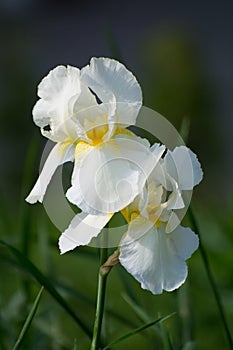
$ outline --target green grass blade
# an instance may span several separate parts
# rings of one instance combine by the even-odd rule
[[[169,334],[163,323],[160,323],[159,326],[160,326],[162,335],[161,335],[163,343],[163,346],[164,350],[174,350],[174,348],[171,341]]]
[[[174,315],[176,313],[172,313],[172,314],[165,316],[145,324],[121,336],[110,343],[105,347],[104,346],[103,350],[107,350],[108,349],[112,346],[117,344],[122,341],[127,339],[127,338],[131,337],[156,324],[164,321]]]
[[[220,316],[225,332],[228,343],[230,349],[233,350],[233,342],[232,338],[228,324],[225,313],[219,293],[213,277],[209,262],[206,251],[202,242],[201,233],[191,206],[190,206],[188,210],[190,221],[195,232],[199,237],[199,249],[201,256],[206,272],[212,291],[214,295]]]
[[[44,287],[42,286],[34,302],[31,310],[27,317],[22,329],[16,342],[13,348],[13,350],[17,350],[20,349],[21,346],[27,333],[28,332],[32,322],[37,310]]]
[[[160,323],[160,324],[152,326],[152,329],[155,333],[155,335],[161,337],[161,338],[163,342],[164,350],[173,350],[173,347],[171,343],[169,335],[164,326],[163,323]],[[135,303],[128,295],[124,294],[123,297],[124,299],[127,303],[134,311],[138,317],[142,322],[149,322],[149,318],[147,312],[142,308]]]
[[[43,274],[40,271],[33,263],[18,250],[12,246],[0,240],[0,244],[7,248],[14,256],[17,260],[17,261],[21,266],[43,286],[58,303],[75,321],[90,339],[92,336],[92,332],[87,325],[85,325],[83,321],[76,315],[63,298],[54,287],[51,283],[49,279]]]

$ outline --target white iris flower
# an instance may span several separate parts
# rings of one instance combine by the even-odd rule
[[[76,215],[60,240],[60,246],[62,253],[77,246],[89,243],[92,237],[96,236],[109,220],[114,213],[129,205],[142,190],[147,178],[163,153],[165,147],[157,145],[151,152],[149,142],[138,137],[126,129],[127,126],[135,124],[138,113],[142,104],[142,96],[141,89],[135,77],[121,64],[115,60],[107,58],[92,58],[89,65],[81,69],[69,66],[59,66],[52,70],[40,83],[38,89],[38,94],[40,98],[33,109],[33,118],[36,125],[40,127],[43,135],[56,143],[49,155],[35,185],[26,200],[30,203],[42,202],[48,185],[58,166],[70,161],[74,161],[74,168],[71,181],[71,185],[66,194],[68,200],[78,206],[84,212]]]
[[[122,212],[129,224],[127,232],[121,243],[119,260],[129,273],[130,273],[141,283],[141,287],[150,291],[154,294],[162,293],[163,290],[170,291],[178,288],[185,280],[187,276],[187,266],[185,262],[198,247],[198,237],[189,228],[180,226],[179,222],[174,210],[184,207],[182,196],[182,190],[190,190],[202,180],[202,171],[199,163],[195,155],[186,147],[178,147],[173,151],[168,151],[165,157],[159,163],[150,176],[147,185],[142,194],[135,199],[132,204],[123,210]]]

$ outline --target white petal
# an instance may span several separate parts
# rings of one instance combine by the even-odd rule
[[[62,234],[59,239],[59,247],[62,254],[70,250],[72,250],[76,247],[82,245],[86,245],[90,242],[92,238],[97,236],[102,229],[108,222],[111,218],[113,214],[108,214],[104,216],[99,216],[89,215],[85,213],[79,213],[73,218],[69,226]]]
[[[172,233],[167,236],[171,237],[173,244],[178,256],[179,256],[185,260],[186,260],[191,257],[191,256],[198,247],[199,243],[199,239],[197,235],[189,228],[188,227],[178,226]]]
[[[71,97],[79,92],[80,92],[80,71],[78,68],[69,66],[68,67],[62,66],[58,66],[50,71],[46,77],[42,79],[42,80],[38,87],[38,96],[46,100],[54,100],[58,101],[59,95],[60,97],[64,95]]]
[[[42,98],[36,104],[33,110],[33,117],[35,124],[41,127],[43,135],[57,142],[64,141],[66,137],[71,137],[75,138],[73,121],[71,119],[72,115],[72,110],[70,110],[70,103],[79,97],[81,92],[80,81],[80,70],[77,68],[69,66],[67,68],[63,66],[59,66],[50,71],[48,75],[42,80],[38,87],[38,96]],[[50,131],[42,130],[46,125],[50,126]]]
[[[118,123],[126,125],[124,126],[135,124],[136,118],[142,103],[142,94],[141,89],[136,79],[130,71],[128,71],[124,65],[113,59],[105,58],[92,58],[89,65],[88,65],[81,70],[81,80],[87,84],[98,96],[103,103],[116,103],[116,113],[113,122]]]
[[[91,142],[93,141],[87,137],[88,133],[87,132],[95,128],[107,125],[108,123],[108,118],[110,115],[114,115],[115,110],[115,106],[111,104],[100,104],[91,105],[86,108],[80,109],[79,102],[78,98],[74,106],[72,120],[75,122],[73,123],[81,126],[83,131],[83,135],[79,134],[80,138],[87,142]],[[108,127],[107,137],[103,137],[103,140],[109,139],[112,135],[112,129],[114,126],[114,124],[109,124]]]
[[[36,201],[42,202],[48,185],[50,181],[58,166],[64,163],[69,161],[73,161],[74,157],[74,147],[75,146],[71,145],[61,154],[60,145],[56,144],[50,152],[41,172],[32,190],[26,199],[26,201],[32,204],[38,202]]]
[[[185,206],[181,193],[180,189],[177,182],[171,177],[167,173],[167,177],[170,181],[170,183],[172,187],[172,193],[171,193],[167,202],[167,208],[170,209],[180,209],[185,207]]]
[[[163,147],[158,147],[156,155],[151,153],[149,146],[145,141],[138,137],[129,137],[125,135],[120,135],[99,146],[95,147],[90,147],[86,150],[82,151],[76,158],[74,170],[72,177],[72,186],[67,192],[67,197],[69,201],[75,204],[85,212],[92,214],[106,214],[110,212],[116,212],[127,206],[141,192],[146,181],[150,173],[163,152]]]
[[[153,225],[152,229],[149,224],[147,232],[145,222],[141,224],[143,235],[137,233],[140,231],[140,220],[136,219],[130,223],[128,232],[120,247],[120,262],[126,269],[130,273],[141,283],[141,287],[150,291],[154,294],[160,294],[163,290],[170,291],[178,288],[185,280],[187,276],[187,266],[185,262],[197,248],[198,244],[198,237],[189,229],[178,227],[172,234],[165,234],[163,225],[157,230]]]
[[[169,151],[165,157],[164,162],[164,171],[169,173],[171,177],[173,177],[178,183],[180,190],[192,190],[194,186],[198,184],[201,180],[203,176],[203,173],[199,162],[195,154],[188,148],[184,146],[178,146],[173,151]],[[166,188],[169,190],[172,188]]]
[[[170,212],[169,218],[167,223],[166,226],[166,233],[170,233],[175,230],[180,223],[180,219],[179,218],[175,213],[175,212],[171,211],[173,212]]]
[[[35,124],[41,128],[41,133],[46,137],[55,142],[57,142],[64,141],[68,136],[66,130],[64,129],[64,125],[62,126],[58,117],[56,110],[52,107],[51,103],[45,100],[41,99],[39,99],[35,105],[32,112]],[[51,127],[49,131],[43,128],[47,126]]]
[[[154,169],[153,170],[150,176],[148,181],[151,183],[152,182],[154,182],[158,187],[158,185],[162,185],[165,188],[167,188],[166,184],[167,180],[167,173],[164,172],[164,165],[163,167],[164,160],[161,158]],[[154,146],[155,145],[151,146],[154,147]],[[165,151],[165,148],[164,149]]]

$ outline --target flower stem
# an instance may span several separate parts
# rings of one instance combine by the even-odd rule
[[[98,350],[100,345],[100,338],[102,322],[103,318],[104,308],[106,289],[106,285],[108,273],[105,272],[102,267],[106,261],[107,259],[108,249],[106,248],[101,248],[100,251],[100,267],[98,277],[98,284],[97,295],[96,310],[94,326],[93,331],[93,336],[91,346],[91,350]]]
[[[199,228],[191,206],[189,208],[189,215],[194,231],[198,234],[199,238],[199,249],[206,272],[211,288],[213,292],[220,316],[225,332],[228,343],[230,349],[233,350],[233,342],[229,328],[226,317],[225,313],[219,293],[212,274],[208,259],[207,254],[203,245]]]

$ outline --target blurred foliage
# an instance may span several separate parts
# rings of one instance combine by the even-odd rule
[[[173,28],[165,27],[150,33],[142,44],[141,68],[144,94],[144,104],[154,109],[170,120],[179,131],[183,121],[185,119],[190,121],[191,132],[189,136],[189,144],[197,153],[201,155],[203,162],[208,165],[215,161],[215,166],[218,155],[218,147],[215,147],[220,144],[217,126],[215,123],[216,112],[218,105],[214,90],[208,79],[208,75],[205,68],[207,64],[203,59],[201,52],[201,47],[189,36],[183,31]],[[208,142],[206,142],[206,135],[208,135]],[[216,145],[216,138],[218,141]]]

